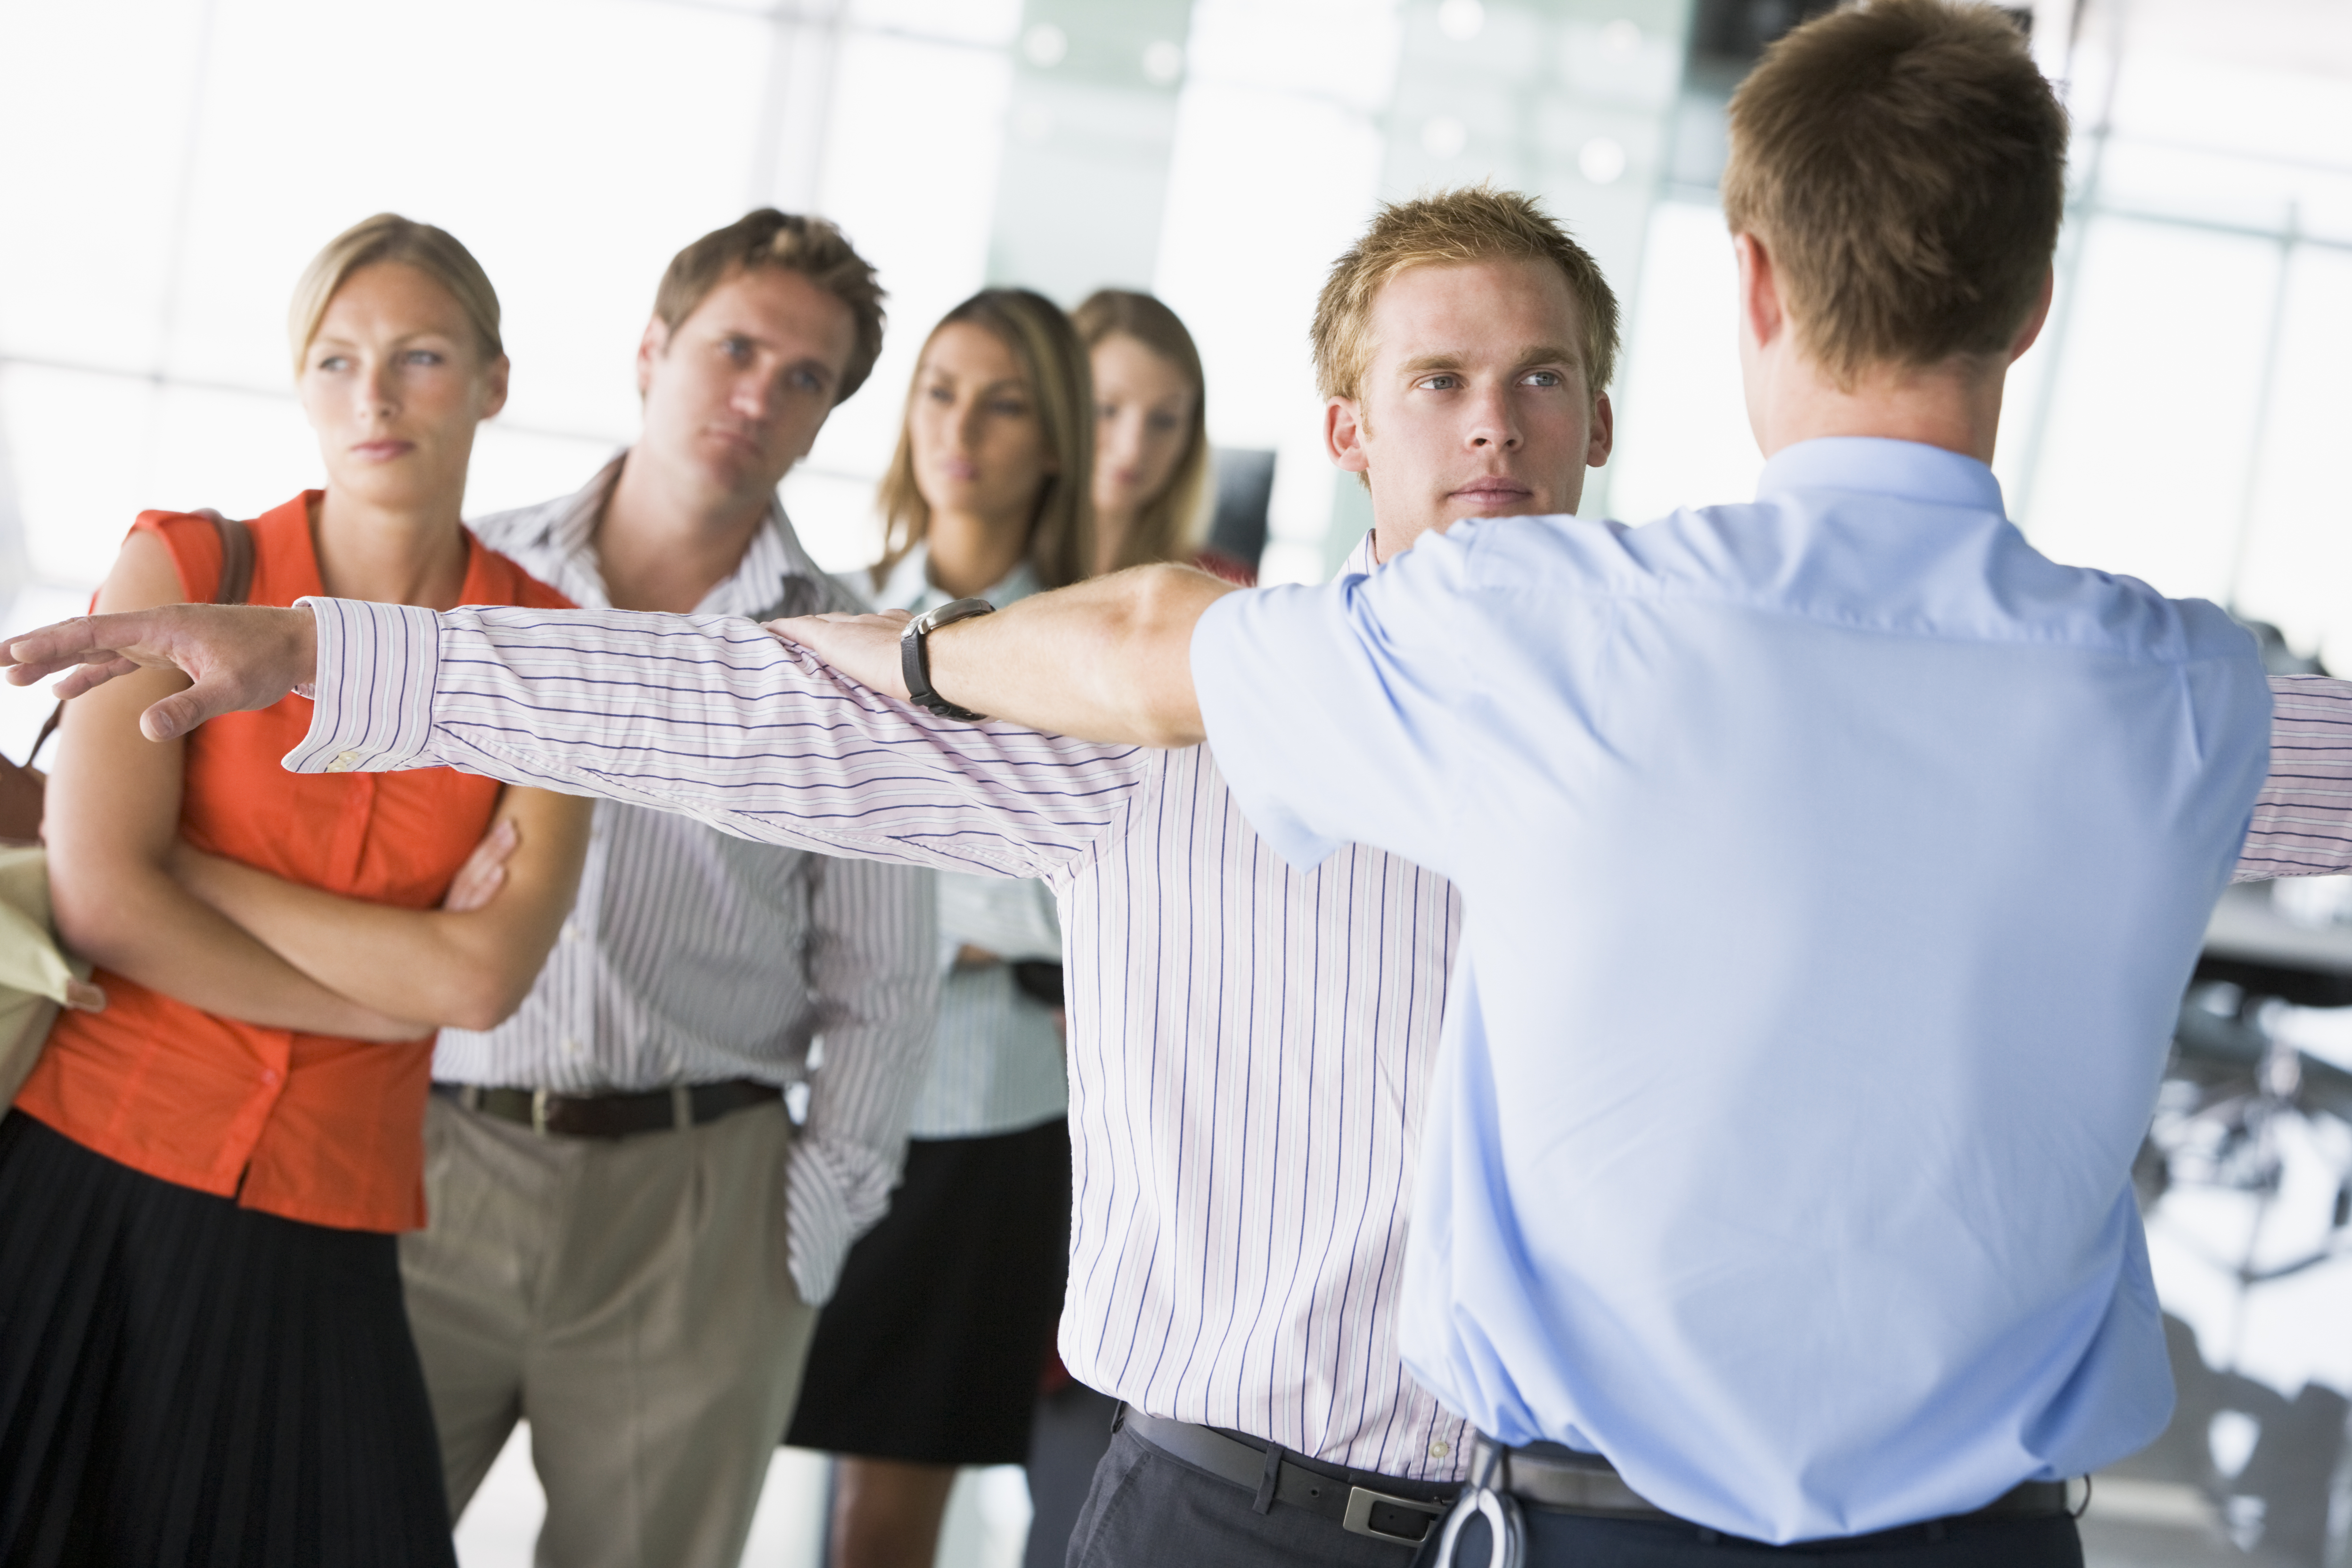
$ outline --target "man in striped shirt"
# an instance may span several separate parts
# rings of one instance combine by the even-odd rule
[[[1418,1508],[1462,1474],[1463,1426],[1402,1375],[1394,1320],[1410,1166],[1461,911],[1453,891],[1425,871],[1362,847],[1346,847],[1309,873],[1287,868],[1238,815],[1207,751],[1079,744],[996,723],[944,722],[852,682],[746,625],[584,615],[555,626],[499,611],[425,612],[320,600],[305,612],[169,612],[76,624],[15,643],[18,681],[85,662],[69,690],[134,661],[177,663],[198,688],[150,711],[155,733],[177,733],[209,712],[266,704],[294,681],[317,679],[318,724],[288,765],[324,771],[446,763],[681,811],[751,838],[1054,879],[1068,919],[1078,1201],[1065,1352],[1075,1371],[1143,1412],[1106,1463],[1074,1561],[1402,1563],[1423,1529]],[[1369,284],[1345,262],[1325,309],[1391,307],[1373,359],[1374,397],[1334,400],[1331,443],[1342,463],[1364,463],[1362,406],[1425,394],[1458,406],[1457,438],[1417,447],[1399,420],[1374,491],[1378,526],[1352,573],[1462,516],[1572,510],[1583,463],[1607,450],[1600,304],[1557,285],[1517,247],[1499,258],[1411,266]],[[2340,869],[2352,863],[2352,682],[2281,682],[2273,779],[2256,810],[2241,875]],[[1004,627],[1055,635],[1052,600]],[[1390,254],[1389,215],[1354,256]],[[1543,406],[1565,383],[1570,408]]]
[[[453,1512],[463,1510],[520,1417],[531,1420],[531,1455],[547,1496],[541,1563],[731,1566],[740,1557],[764,1479],[794,1404],[814,1326],[852,1241],[883,1215],[900,1167],[912,1096],[929,1054],[938,973],[929,873],[742,841],[676,814],[600,803],[575,907],[528,1000],[497,1030],[441,1032],[427,1130],[430,1228],[402,1238],[407,1302],[436,1412]],[[871,269],[831,225],[762,209],[697,240],[670,263],[638,353],[642,437],[572,496],[480,521],[475,530],[579,605],[752,616],[856,606],[805,554],[776,499],[777,481],[870,370],[882,339],[880,292]],[[782,1095],[806,1093],[805,1123],[794,1131]]]

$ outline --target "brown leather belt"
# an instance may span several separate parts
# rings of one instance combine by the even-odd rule
[[[520,1124],[541,1135],[600,1138],[618,1138],[653,1131],[683,1130],[715,1121],[735,1111],[782,1099],[780,1089],[751,1080],[738,1079],[637,1093],[576,1096],[538,1090],[435,1082],[431,1091],[468,1110]]]
[[[1406,1547],[1417,1546],[1452,1507],[1457,1485],[1408,1480],[1315,1462],[1269,1445],[1206,1426],[1153,1416],[1122,1405],[1113,1427],[1130,1429],[1150,1445],[1256,1496],[1261,1505],[1276,1501],[1319,1514],[1349,1531]]]
[[[1534,1507],[1582,1515],[1689,1522],[1652,1505],[1627,1484],[1605,1458],[1549,1443],[1506,1448],[1479,1435],[1473,1447],[1471,1475],[1492,1475],[1492,1487]],[[1962,1521],[2050,1518],[2071,1512],[2066,1482],[2031,1481],[2021,1483],[1977,1510],[1900,1528],[1909,1531]]]

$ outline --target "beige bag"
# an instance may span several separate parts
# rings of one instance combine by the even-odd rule
[[[58,946],[52,929],[45,850],[37,845],[0,847],[0,1107],[11,1102],[37,1058],[61,1005],[103,1006],[102,994],[88,984],[89,965],[68,959]]]

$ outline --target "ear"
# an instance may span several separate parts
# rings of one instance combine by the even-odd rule
[[[1770,252],[1761,238],[1750,232],[1733,236],[1738,269],[1741,330],[1758,348],[1770,345],[1788,328],[1788,320],[1777,281],[1777,274]]]
[[[2045,270],[2035,303],[2013,342],[2009,353],[2011,363],[2023,356],[2036,342],[2047,321],[2052,306],[2054,291],[2054,268]]]
[[[636,380],[641,399],[648,393],[655,361],[666,353],[670,335],[667,325],[656,315],[649,320],[641,338],[635,361]]]
[[[1587,468],[1603,467],[1613,449],[1613,408],[1607,393],[1603,390],[1594,399],[1586,461]]]
[[[1360,408],[1356,399],[1335,397],[1327,401],[1325,425],[1327,453],[1338,468],[1360,474],[1368,471],[1369,460],[1363,446],[1365,432]]]
[[[500,354],[489,363],[486,370],[483,406],[479,418],[486,419],[494,417],[503,409],[509,395],[510,362],[507,355]]]

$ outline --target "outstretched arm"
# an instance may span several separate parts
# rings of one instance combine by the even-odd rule
[[[1143,566],[1027,600],[1001,613],[944,627],[929,639],[933,688],[961,705],[1026,727],[1096,742],[1171,747],[1196,744],[1203,735],[1189,664],[1192,635],[1203,611],[1234,586],[1188,566]],[[142,668],[182,670],[192,684],[148,708],[141,726],[151,740],[170,740],[217,713],[266,707],[319,675],[318,629],[311,610],[177,605],[141,615],[80,617],[16,638],[0,659],[18,686],[65,672],[58,692],[68,697]],[[875,691],[905,699],[895,624],[884,618],[824,616],[776,622],[772,628]]]
[[[446,612],[322,598],[294,611],[184,605],[67,622],[13,640],[6,652],[17,684],[70,668],[67,686],[85,689],[123,672],[164,668],[198,677],[189,702],[149,710],[149,733],[177,733],[212,713],[260,705],[316,677],[312,730],[285,763],[299,772],[383,771],[445,764],[514,784],[687,814],[738,837],[826,853],[1010,876],[1050,876],[1127,829],[1138,788],[1157,770],[1136,747],[1097,746],[1003,725],[952,723],[888,700],[746,621],[622,612],[473,607]]]
[[[929,674],[934,690],[956,705],[1029,727],[1098,742],[1170,748],[1198,744],[1204,737],[1189,656],[1193,631],[1209,605],[1236,587],[1189,566],[1142,566],[1024,600],[1001,612],[952,624],[929,636]],[[822,616],[772,622],[771,628],[873,689],[906,698],[898,636],[905,614],[867,616]]]

